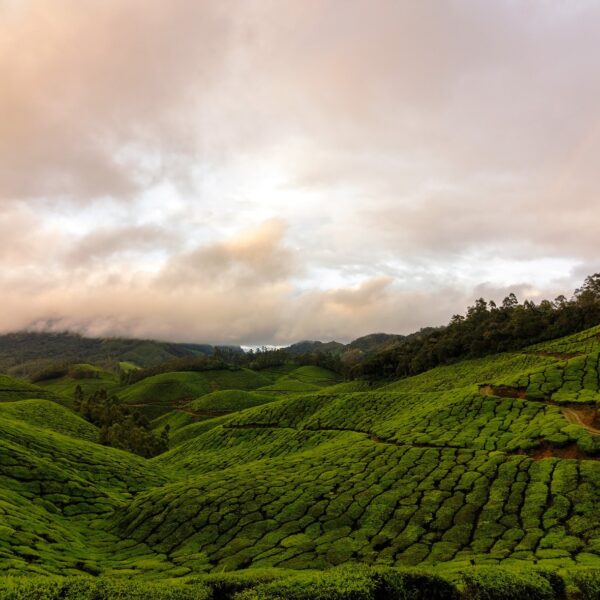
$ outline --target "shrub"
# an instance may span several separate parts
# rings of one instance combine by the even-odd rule
[[[57,362],[47,365],[46,365],[36,372],[30,375],[29,380],[30,378],[31,383],[37,383],[59,378],[66,376],[69,371],[69,364],[62,362]]]
[[[80,577],[74,577],[65,579],[46,577],[32,577],[28,578],[13,578],[0,579],[0,597],[4,600],[158,600],[209,600],[211,596],[210,590],[206,586],[198,585],[188,586],[181,584],[160,583],[144,582],[132,580],[106,579],[91,579]]]
[[[581,596],[584,600],[595,600],[600,599],[600,570],[593,569],[583,571],[574,573],[572,578],[574,582],[579,589]]]
[[[321,572],[304,572],[236,594],[235,600],[353,600],[394,600],[398,599],[423,600],[451,600],[458,597],[458,592],[453,585],[440,577],[429,573],[409,570],[398,570],[390,568],[372,568],[362,565],[347,565],[327,571]]]
[[[511,571],[500,568],[483,568],[466,572],[462,574],[464,585],[464,597],[470,600],[552,600],[556,598],[552,585],[544,575],[536,571],[524,572]]]
[[[212,600],[230,600],[237,593],[246,590],[278,580],[289,575],[289,572],[272,569],[250,569],[237,571],[207,575],[200,580],[191,580],[190,584],[198,581],[210,588],[212,592]]]
[[[408,600],[453,600],[459,598],[459,593],[454,585],[440,576],[429,572],[418,570],[404,570],[387,569],[378,571],[380,578],[382,595],[377,594],[377,598],[400,598]]]
[[[536,572],[548,581],[554,593],[554,597],[558,600],[565,600],[567,597],[566,585],[564,580],[556,571],[541,569]]]

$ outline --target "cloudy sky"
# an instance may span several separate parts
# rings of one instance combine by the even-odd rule
[[[455,0],[0,0],[0,330],[50,329],[216,343],[281,344],[307,338],[348,340],[373,331],[408,333],[420,327],[445,323],[479,296],[500,299],[509,291],[534,299],[571,292],[587,274],[600,270],[599,244],[600,220],[600,3],[580,0],[539,2]]]

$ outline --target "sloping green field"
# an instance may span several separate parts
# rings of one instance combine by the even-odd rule
[[[341,383],[335,374],[312,366],[265,374],[244,369],[156,375],[117,392],[130,406],[157,406],[163,414],[152,425],[157,428],[171,425],[171,450],[150,460],[97,444],[97,429],[54,401],[36,399],[40,388],[3,378],[5,392],[0,409],[0,564],[5,574],[96,574],[175,578],[248,568],[321,569],[357,562],[371,565],[459,570],[474,564],[522,568],[529,565],[561,569],[600,568],[600,430],[597,434],[598,350],[592,332],[511,353],[440,367],[414,377],[379,386],[360,382]],[[209,413],[232,413],[209,419]]]
[[[237,411],[267,403],[273,401],[273,396],[256,392],[250,392],[243,390],[237,390],[227,390],[217,391],[204,395],[188,404],[189,409],[199,411],[230,412]]]
[[[88,395],[99,390],[104,389],[110,392],[116,391],[119,386],[119,379],[116,374],[110,372],[88,364],[81,364],[79,365],[73,365],[73,371],[79,375],[77,378],[69,374],[62,377],[54,378],[38,382],[38,385],[44,389],[58,396],[71,400],[74,396],[76,388],[80,387],[85,394]]]
[[[22,399],[39,398],[48,399],[57,400],[57,395],[51,391],[47,390],[35,385],[0,374],[0,402],[9,402]]]
[[[120,398],[129,405],[138,407],[150,416],[158,416],[167,412],[177,406],[182,406],[199,397],[216,391],[229,389],[252,390],[270,384],[270,380],[259,373],[246,369],[229,370],[223,369],[197,372],[178,372],[159,374],[139,381],[117,392]]]

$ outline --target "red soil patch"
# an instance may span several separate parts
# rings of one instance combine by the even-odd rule
[[[578,447],[576,443],[573,443],[563,446],[554,445],[543,440],[538,447],[527,451],[522,450],[517,453],[520,454],[526,455],[535,460],[541,460],[546,458],[555,457],[566,459],[587,460],[598,460],[598,457],[594,457],[587,454]]]
[[[504,397],[524,399],[526,398],[527,389],[525,388],[514,387],[503,385],[495,386],[490,384],[480,385],[479,392],[485,395],[491,395],[499,397]]]
[[[600,416],[595,405],[585,405],[583,406],[572,403],[562,407],[562,413],[569,422],[574,423],[583,427],[589,431],[592,435],[600,435]]]

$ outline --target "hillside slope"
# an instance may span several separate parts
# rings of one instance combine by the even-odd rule
[[[210,393],[221,390],[253,390],[271,383],[270,379],[254,371],[247,369],[218,369],[196,372],[170,372],[152,376],[137,382],[119,391],[119,397],[128,405],[137,407],[148,415],[158,416],[178,407],[185,405],[193,400]]]
[[[58,399],[58,396],[50,390],[46,390],[38,386],[4,375],[0,375],[0,402],[13,401],[15,400],[37,398],[50,399]]]
[[[108,338],[91,338],[69,333],[42,333],[20,332],[0,335],[0,373],[20,367],[25,372],[38,368],[36,364],[45,364],[46,361],[59,359],[68,362],[89,362],[93,363],[112,362],[130,362],[141,367],[147,367],[160,364],[171,359],[204,354],[211,354],[214,350],[213,346],[205,344],[189,344],[162,342],[151,340]]]
[[[448,564],[535,564],[545,566],[600,566],[600,436],[595,433],[596,411],[600,398],[598,329],[512,353],[445,366],[379,387],[339,384],[331,373],[311,367],[260,376],[246,372],[228,371],[226,382],[272,400],[246,409],[250,397],[225,394],[222,400],[236,413],[192,423],[186,408],[164,415],[156,425],[172,422],[175,432],[170,451],[148,460],[93,443],[92,429],[86,432],[77,417],[66,418],[65,409],[50,402],[16,400],[0,408],[0,505],[4,517],[0,535],[0,565],[7,574],[84,572],[176,576],[249,567],[324,568],[353,561],[394,566]],[[210,388],[217,375],[197,373],[184,382],[177,373],[144,380],[126,390],[124,396],[132,404],[155,388],[175,396],[187,385],[194,401],[207,388],[206,402],[213,410],[221,395]]]

